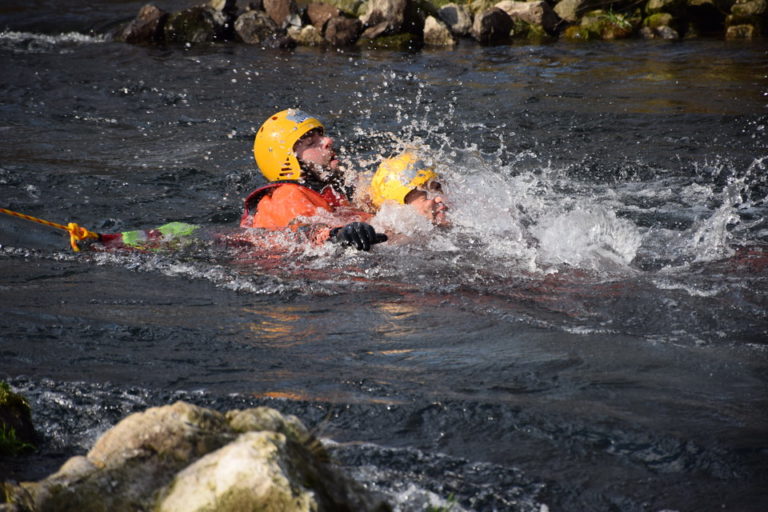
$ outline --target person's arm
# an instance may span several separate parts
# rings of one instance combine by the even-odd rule
[[[300,187],[282,186],[274,190],[272,194],[261,199],[254,214],[251,226],[255,228],[270,229],[290,229],[295,232],[300,232],[312,243],[321,244],[327,241],[336,242],[346,245],[351,245],[360,250],[369,250],[371,246],[386,240],[386,235],[377,234],[371,226],[363,222],[340,223],[339,225],[329,225],[326,219],[321,219],[318,214],[333,211],[328,204]],[[318,222],[307,222],[306,220],[318,216]]]

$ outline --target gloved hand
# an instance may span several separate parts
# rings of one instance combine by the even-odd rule
[[[358,250],[368,251],[372,245],[384,242],[388,240],[387,235],[380,233],[376,233],[373,227],[367,223],[359,222],[354,222],[342,227],[338,227],[331,230],[330,235],[330,241],[345,245],[352,245]]]

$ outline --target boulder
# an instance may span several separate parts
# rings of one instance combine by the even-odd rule
[[[536,26],[542,27],[547,33],[554,34],[557,30],[558,26],[561,22],[560,18],[549,5],[548,3],[542,0],[528,2],[511,0],[504,0],[494,5],[507,13],[513,21],[521,21]]]
[[[759,36],[761,27],[757,24],[743,23],[741,24],[729,25],[726,31],[725,38],[728,40],[750,40]]]
[[[6,382],[0,381],[0,457],[10,455],[12,456],[33,449],[32,443],[37,442],[37,435],[32,424],[30,407],[28,401],[22,396],[14,392]]]
[[[140,9],[137,17],[126,25],[117,36],[117,40],[132,44],[140,44],[153,43],[163,39],[163,29],[168,17],[168,13],[151,4],[147,4]]]
[[[155,408],[127,417],[100,438],[86,456],[73,457],[64,464],[58,472],[37,483],[6,484],[4,489],[16,511],[49,510],[106,510],[119,512],[140,510],[233,512],[242,510],[319,511],[384,511],[390,509],[384,501],[327,464],[327,455],[321,445],[298,419],[267,408],[229,411],[226,415],[183,402]]]
[[[369,0],[367,12],[359,18],[365,27],[372,27],[386,23],[386,32],[391,34],[400,32],[404,26],[406,9],[408,0]]]
[[[164,37],[166,41],[178,43],[199,43],[219,41],[230,39],[232,35],[231,22],[223,13],[205,6],[198,6],[170,14],[165,26]]]
[[[323,0],[327,3],[337,8],[345,14],[351,17],[358,17],[363,14],[367,6],[367,1],[361,0]]]
[[[264,42],[279,30],[278,26],[264,11],[249,10],[239,16],[235,22],[234,27],[236,38],[240,41],[249,44],[258,44]]]
[[[367,28],[362,32],[361,37],[365,39],[372,40],[380,37],[384,35],[388,32],[389,26],[388,21],[384,21],[378,24]]]
[[[635,31],[640,22],[640,18],[629,18],[623,15],[596,9],[585,14],[578,25],[568,27],[563,33],[563,38],[587,40],[596,39],[609,40],[626,38],[632,35]]]
[[[443,23],[432,16],[429,16],[425,22],[423,34],[423,40],[425,45],[432,46],[449,47],[455,45],[456,41],[448,27]]]
[[[646,14],[650,14],[662,12],[670,13],[677,16],[681,16],[685,14],[686,6],[686,0],[648,0],[645,6],[645,10]]]
[[[311,23],[318,31],[322,32],[325,24],[328,20],[334,17],[341,16],[342,12],[339,8],[327,3],[312,2],[307,7],[307,15]]]
[[[288,36],[299,45],[304,46],[317,46],[325,43],[322,32],[312,25],[307,25],[303,27],[289,27],[287,31]]]
[[[741,18],[748,18],[762,16],[768,11],[768,0],[738,0],[731,6],[731,14]]]
[[[462,37],[469,35],[472,27],[472,19],[468,11],[465,6],[452,3],[441,7],[438,11],[438,18],[443,21],[455,36]]]
[[[554,11],[561,19],[571,23],[575,23],[579,21],[584,13],[599,8],[601,3],[601,0],[561,0],[555,4]]]
[[[298,14],[298,9],[294,0],[263,0],[263,4],[264,10],[267,14],[279,27],[284,28],[290,24],[294,16]]]
[[[654,27],[644,26],[640,29],[640,35],[645,39],[658,39],[675,40],[680,39],[680,35],[678,31],[667,25],[659,25]]]
[[[481,44],[486,45],[502,44],[508,42],[510,38],[510,33],[513,27],[513,23],[508,14],[501,9],[497,8],[492,8],[475,16],[475,18],[471,32],[473,37]]]
[[[362,29],[362,22],[358,19],[348,18],[344,16],[339,16],[331,18],[327,21],[325,29],[324,38],[327,42],[334,46],[340,47],[353,45],[359,39]]]

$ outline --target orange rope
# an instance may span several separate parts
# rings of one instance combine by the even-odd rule
[[[75,252],[79,252],[80,248],[78,247],[77,242],[89,238],[99,239],[99,234],[89,231],[85,228],[79,226],[75,223],[70,223],[67,225],[59,224],[3,208],[0,208],[0,212],[5,214],[41,224],[51,227],[63,230],[68,232],[70,236],[70,245]]]

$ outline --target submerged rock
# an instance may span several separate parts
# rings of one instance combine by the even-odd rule
[[[17,511],[50,510],[91,510],[130,511],[134,510],[191,511],[215,510],[220,511],[256,510],[349,511],[390,510],[381,498],[367,492],[358,484],[327,464],[325,451],[298,419],[264,407],[224,414],[182,402],[173,405],[153,408],[127,417],[103,435],[86,455],[71,458],[54,474],[39,482],[5,485],[6,494]]]

